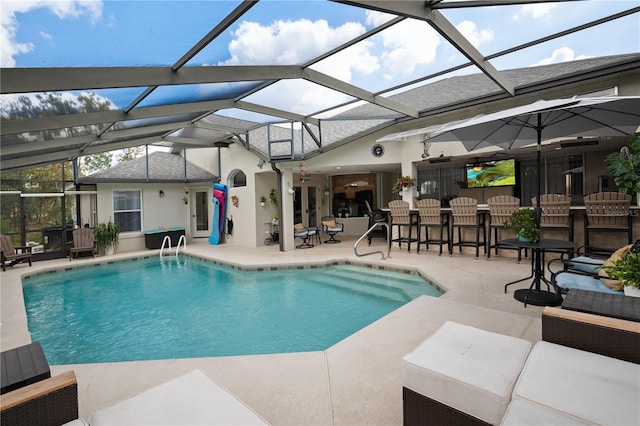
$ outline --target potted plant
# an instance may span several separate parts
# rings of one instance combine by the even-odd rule
[[[621,258],[615,261],[610,265],[602,267],[608,277],[620,280],[624,289],[625,295],[629,296],[640,297],[640,252],[638,253],[629,252]]]
[[[94,232],[94,238],[100,249],[100,247],[104,248],[106,255],[112,255],[117,247],[119,242],[119,234],[120,230],[118,225],[113,223],[111,219],[106,223],[100,223],[95,227]]]
[[[263,195],[259,198],[261,206],[264,206],[267,200],[265,196]]]
[[[269,194],[269,198],[270,202],[276,206],[278,205],[278,193],[276,189],[275,188],[271,190]]]
[[[633,136],[629,141],[627,146],[623,147],[619,152],[609,154],[605,159],[605,165],[607,170],[614,178],[616,184],[620,192],[636,196],[636,202],[640,207],[640,133]]]
[[[505,222],[505,226],[510,228],[518,237],[522,241],[531,242],[536,243],[539,239],[540,231],[536,224],[535,210],[528,208],[524,209],[520,209],[512,213],[511,218]]]

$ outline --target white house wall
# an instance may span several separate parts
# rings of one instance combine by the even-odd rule
[[[113,190],[142,190],[142,230],[153,230],[162,227],[185,227],[188,241],[191,237],[190,224],[190,204],[185,205],[182,199],[185,195],[185,184],[131,183],[124,184],[118,183],[102,183],[97,185],[98,193],[97,197],[98,217],[98,222],[102,223],[113,219]],[[122,232],[119,237],[119,243],[118,252],[125,252],[145,249],[144,233],[140,232]],[[161,189],[164,193],[164,197],[160,197],[159,193]],[[192,191],[197,185],[191,185]]]

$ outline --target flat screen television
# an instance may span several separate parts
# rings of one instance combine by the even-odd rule
[[[516,185],[515,159],[489,161],[472,164],[467,164],[466,168],[467,184],[468,188],[507,186]]]

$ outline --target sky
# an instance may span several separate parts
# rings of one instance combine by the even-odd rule
[[[0,62],[2,67],[132,66],[170,66],[240,3],[233,1],[138,1],[76,0],[12,1],[0,0]],[[318,0],[296,1],[262,0],[186,65],[208,65],[300,64],[369,30],[389,19],[388,15],[336,3]],[[406,21],[316,64],[312,68],[374,92],[468,61],[425,23],[414,19]],[[443,15],[464,34],[484,56],[528,41],[630,8],[640,6],[640,1],[599,0],[481,8],[442,10]],[[494,60],[492,64],[499,70],[555,63],[585,58],[640,51],[640,13]],[[278,83],[244,100],[303,114],[309,114],[351,98],[303,80],[291,80]],[[233,93],[236,87],[225,84],[160,89],[140,106],[158,105],[173,100],[214,99],[222,93]],[[142,89],[97,90],[98,95],[110,98],[116,108],[124,108]],[[3,94],[4,102],[11,97]],[[478,72],[475,68],[463,72]]]

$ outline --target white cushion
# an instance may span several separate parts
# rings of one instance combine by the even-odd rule
[[[580,419],[584,422],[615,425],[640,425],[640,365],[547,342],[542,341],[537,343],[529,356],[513,393],[513,399],[521,398],[559,411]]]
[[[186,375],[176,378],[159,385],[108,408],[96,411],[90,418],[91,426],[108,425],[263,425],[268,424],[239,400],[234,395],[212,380],[198,369]]]
[[[402,374],[403,386],[439,402],[492,424],[499,424],[511,399],[511,393],[531,347],[531,343],[525,340],[495,333],[451,322],[447,322],[412,352],[404,356],[402,362]]]
[[[79,418],[63,424],[63,426],[88,426],[89,424],[83,419]]]
[[[502,426],[520,426],[524,425],[531,426],[545,426],[552,425],[556,426],[573,425],[585,425],[584,421],[570,416],[552,409],[531,402],[523,399],[518,398],[512,400],[508,407],[504,417],[501,423]]]

